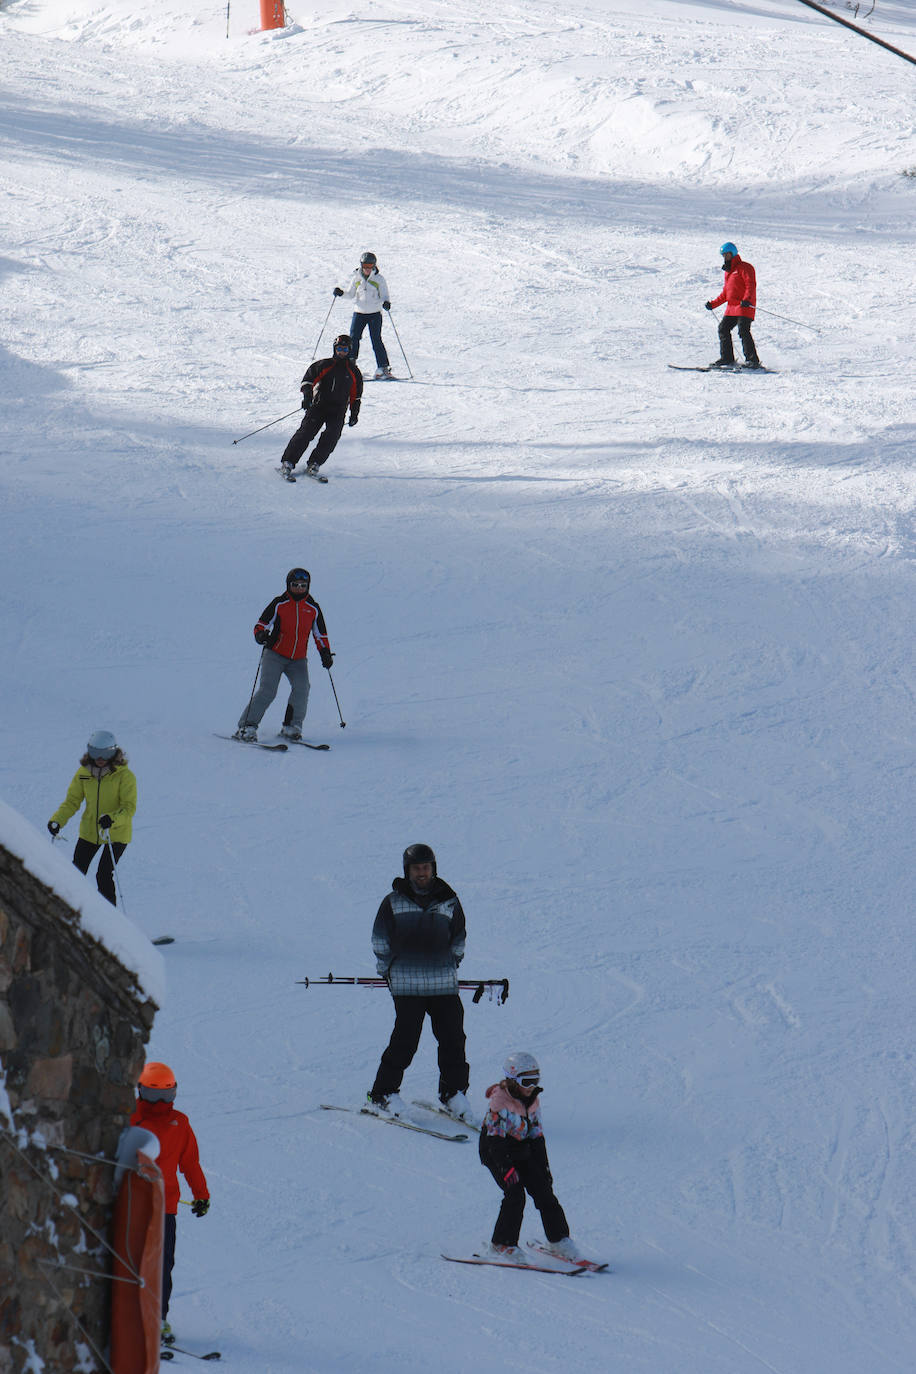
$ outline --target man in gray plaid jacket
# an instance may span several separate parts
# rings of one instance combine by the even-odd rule
[[[395,1024],[367,1101],[377,1110],[400,1116],[406,1107],[398,1093],[405,1072],[417,1051],[425,1015],[429,1016],[438,1045],[439,1099],[451,1114],[470,1121],[473,1113],[465,1095],[469,1084],[469,1068],[466,1060],[462,1005],[458,988],[457,970],[465,950],[465,916],[455,891],[438,876],[434,851],[426,844],[412,844],[403,853],[403,877],[396,878],[379,908],[371,935],[378,973],[388,980],[395,1007]]]

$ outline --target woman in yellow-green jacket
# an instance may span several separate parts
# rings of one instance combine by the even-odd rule
[[[79,767],[68,788],[65,800],[46,825],[53,838],[85,802],[72,862],[85,874],[100,847],[104,845],[96,876],[99,893],[116,906],[114,870],[132,836],[132,819],[137,805],[137,788],[135,776],[127,766],[127,760],[110,731],[99,730],[93,733]]]

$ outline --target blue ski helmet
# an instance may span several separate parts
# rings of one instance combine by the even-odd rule
[[[721,255],[730,254],[733,256],[738,256],[738,251],[736,246],[733,242],[727,241],[721,246],[719,251]]]

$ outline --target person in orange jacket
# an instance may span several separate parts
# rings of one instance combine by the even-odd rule
[[[741,259],[734,243],[726,241],[720,249],[725,277],[722,291],[716,298],[706,302],[706,309],[712,311],[725,302],[725,314],[718,326],[720,356],[710,367],[730,367],[735,365],[732,331],[737,327],[745,358],[745,367],[758,370],[761,366],[749,324],[755,318],[756,298],[756,277],[754,267]]]
[[[164,1063],[152,1061],[145,1065],[138,1082],[138,1103],[131,1117],[131,1124],[144,1128],[156,1136],[160,1145],[157,1163],[163,1177],[165,1204],[161,1306],[163,1343],[170,1344],[175,1338],[167,1319],[175,1256],[177,1212],[180,1197],[179,1168],[193,1192],[192,1214],[196,1217],[206,1216],[210,1206],[208,1185],[199,1162],[198,1143],[187,1116],[172,1106],[178,1089],[174,1072]]]

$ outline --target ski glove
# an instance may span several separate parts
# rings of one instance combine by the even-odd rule
[[[391,306],[391,302],[387,300],[383,302],[383,309],[386,311],[390,311]]]
[[[319,653],[322,666],[329,671],[332,666],[334,656],[329,648],[319,647]]]
[[[57,836],[60,831],[60,824],[52,820],[47,823],[47,829],[52,836]]]
[[[306,411],[309,407],[313,398],[313,391],[310,384],[304,384],[301,388],[303,394],[302,407]]]
[[[195,1217],[202,1217],[206,1215],[209,1210],[210,1204],[209,1199],[195,1199],[191,1207],[192,1212]]]
[[[710,311],[715,309],[711,301],[707,301],[705,304],[705,308]]]
[[[336,297],[342,297],[344,294],[344,290],[337,286],[333,289],[333,295]]]
[[[112,817],[106,813],[98,818],[98,826],[100,830],[109,830],[112,824]]]
[[[254,632],[254,638],[259,645],[266,645],[269,638],[269,631],[264,628],[256,628]]]
[[[348,422],[348,427],[354,427],[358,422],[358,411],[351,410]]]
[[[742,300],[740,303],[740,308],[753,308],[752,304],[750,300]]]
[[[513,1166],[503,1175],[503,1187],[507,1190],[519,1184],[520,1178],[516,1168]]]

